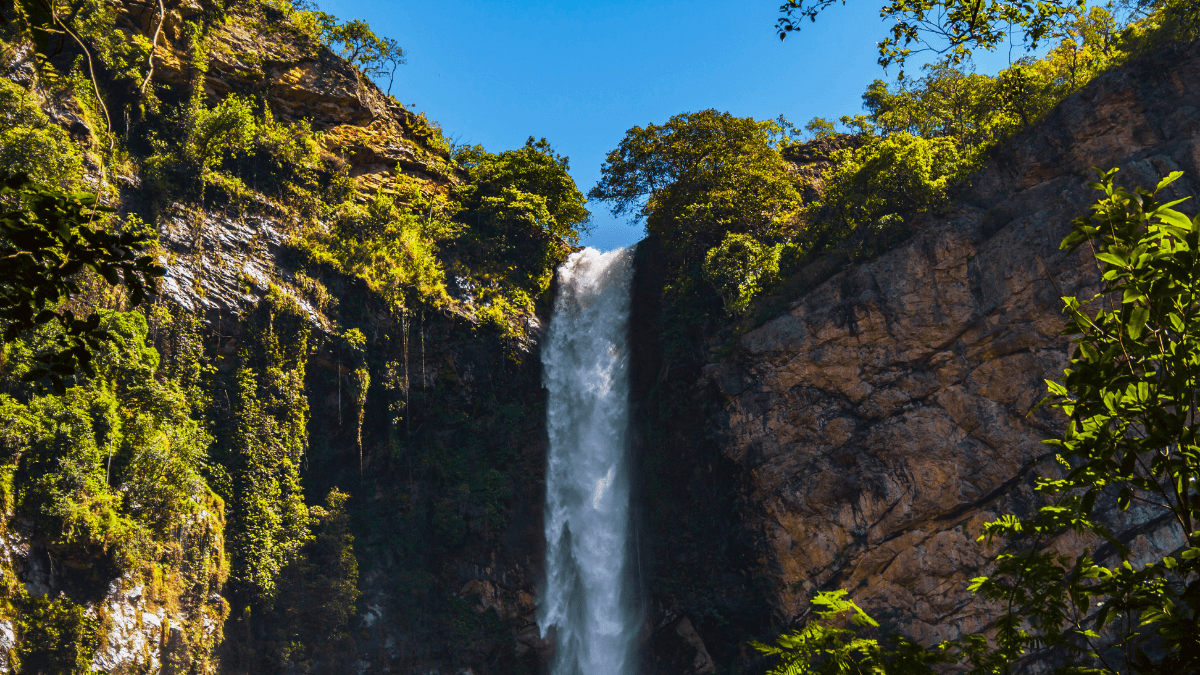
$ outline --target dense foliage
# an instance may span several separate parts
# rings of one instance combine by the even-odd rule
[[[485,307],[485,313],[499,320],[506,314],[531,309],[533,299],[548,289],[555,270],[586,230],[590,217],[583,196],[568,173],[569,159],[557,154],[545,138],[535,141],[531,136],[522,148],[493,154],[478,146],[460,149],[453,157],[470,179],[455,195],[462,207],[457,220],[466,226],[469,236],[460,238],[452,251],[456,258],[455,274],[473,276],[477,281],[473,292]]]
[[[761,238],[777,238],[788,234],[799,198],[777,146],[783,131],[777,122],[761,122],[711,110],[675,115],[666,124],[632,128],[606,159],[600,182],[588,193],[591,198],[611,202],[614,215],[630,214],[646,220],[648,231],[663,238],[686,259],[693,259],[722,241],[726,233],[749,234]]]
[[[78,369],[94,377],[93,356],[107,333],[100,328],[101,317],[96,311],[81,319],[62,305],[81,292],[75,277],[88,269],[113,286],[125,286],[131,306],[139,305],[156,289],[155,279],[166,271],[144,252],[153,236],[132,222],[124,231],[108,232],[105,214],[113,210],[98,206],[96,194],[68,193],[39,186],[26,175],[0,176],[0,199],[7,198],[13,208],[0,214],[0,256],[4,263],[0,276],[0,320],[4,325],[4,341],[10,341],[23,333],[52,321],[57,323],[56,341],[37,357],[40,365],[25,375],[30,380],[48,379],[58,393],[64,393],[63,377],[74,375]]]
[[[1108,8],[1063,6],[1055,10],[1043,38],[1054,44],[1044,58],[1023,57],[994,77],[975,73],[969,63],[949,57],[925,66],[922,77],[872,82],[863,94],[864,115],[841,117],[840,124],[853,135],[838,135],[837,123],[816,117],[804,127],[813,137],[807,144],[786,119],[764,122],[713,111],[676,115],[665,124],[631,128],[603,165],[601,179],[589,196],[609,203],[613,213],[645,220],[648,233],[667,243],[677,303],[693,307],[693,322],[712,323],[719,314],[736,317],[754,314],[755,303],[808,264],[826,256],[844,263],[874,256],[906,237],[915,215],[940,209],[1000,143],[1041,118],[1059,102],[1107,69],[1124,62],[1147,47],[1179,36],[1163,27],[1157,14],[1121,27]],[[805,166],[826,166],[816,177]],[[715,291],[721,302],[704,296]]]
[[[994,51],[1006,45],[1030,51],[1069,34],[1080,16],[1097,10],[1081,0],[1051,0],[1035,3],[994,0],[979,2],[956,0],[895,0],[880,6],[880,17],[892,22],[890,36],[877,43],[880,66],[899,64],[902,79],[903,69],[909,57],[923,52],[937,54],[945,62],[955,66],[969,61],[976,50]],[[1139,50],[1165,41],[1187,43],[1199,34],[1194,1],[1186,0],[1130,0],[1119,4],[1127,13],[1130,24],[1121,35],[1124,41]],[[802,28],[805,19],[814,23],[819,15],[835,4],[838,0],[785,0],[779,9],[780,13],[776,26],[780,39]]]
[[[31,335],[5,343],[1,379],[5,393],[0,394],[0,437],[7,512],[34,522],[41,545],[72,562],[63,572],[72,595],[55,598],[36,595],[21,585],[9,586],[6,613],[23,631],[19,660],[34,672],[90,672],[89,656],[97,644],[99,626],[77,599],[105,592],[111,579],[128,573],[130,581],[146,583],[155,602],[181,605],[191,610],[196,623],[186,627],[189,641],[198,639],[203,620],[221,615],[222,604],[212,604],[210,593],[219,588],[225,574],[221,533],[223,502],[209,491],[201,474],[211,438],[194,416],[198,402],[189,399],[184,380],[161,362],[158,350],[146,345],[150,327],[142,314],[105,312],[100,323],[110,338],[97,344],[93,375],[70,377],[64,394],[40,394],[21,383],[24,374],[37,367],[36,354],[56,339],[57,324],[46,324]]]
[[[40,185],[68,189],[76,187],[83,167],[81,154],[64,129],[52,123],[31,94],[25,89],[6,79],[0,79],[0,114],[4,122],[0,125],[0,162],[11,172],[25,174]]]

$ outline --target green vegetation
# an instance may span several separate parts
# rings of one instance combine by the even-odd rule
[[[1152,190],[1115,188],[1111,169],[1094,186],[1106,194],[1089,215],[1079,217],[1061,247],[1066,251],[1092,245],[1105,282],[1093,299],[1063,298],[1068,321],[1063,331],[1077,347],[1061,383],[1048,381],[1050,395],[1042,402],[1061,409],[1070,420],[1062,438],[1046,442],[1057,449],[1065,476],[1039,479],[1038,489],[1052,499],[1032,518],[1003,517],[985,527],[985,541],[999,539],[1008,543],[992,577],[976,579],[971,588],[987,599],[1007,603],[998,623],[997,658],[1010,661],[1033,648],[1061,647],[1100,672],[1184,672],[1200,668],[1200,510],[1195,480],[1200,473],[1200,440],[1197,436],[1195,391],[1200,384],[1200,282],[1200,215],[1191,220],[1156,198],[1158,192],[1183,174],[1175,171]],[[1115,495],[1119,509],[1127,511],[1135,500],[1164,517],[1162,536],[1173,541],[1177,550],[1168,556],[1136,555],[1100,522],[1095,504],[1102,495]],[[1069,530],[1111,547],[1112,553],[1086,549],[1067,554],[1046,550],[1044,543]],[[1090,303],[1100,306],[1094,315],[1083,308]]]
[[[449,303],[442,262],[437,256],[437,244],[458,233],[459,227],[443,219],[447,200],[427,197],[416,182],[407,183],[407,201],[400,201],[395,197],[379,193],[366,205],[346,204],[337,215],[333,227],[326,232],[315,231],[298,244],[316,263],[324,263],[336,270],[361,278],[371,290],[380,294],[396,312],[401,312],[422,302],[438,308]],[[432,217],[436,208],[439,218]]]
[[[853,135],[839,135],[836,123],[816,117],[805,126],[813,140],[807,144],[796,139],[801,134],[785,120],[762,122],[710,110],[674,116],[666,124],[632,128],[602,166],[602,179],[588,196],[609,203],[613,213],[645,220],[648,233],[664,242],[670,255],[672,306],[686,306],[699,333],[711,332],[719,318],[755,315],[756,298],[767,297],[805,266],[827,256],[842,264],[876,256],[907,236],[914,216],[941,208],[1002,142],[1041,118],[1059,102],[1102,72],[1167,39],[1153,17],[1121,27],[1107,8],[1063,8],[1043,38],[1055,45],[1043,59],[1024,57],[994,77],[973,73],[968,64],[949,57],[925,67],[923,77],[872,82],[863,95],[865,115],[843,117],[839,123]],[[802,167],[815,161],[827,165],[817,181]]]
[[[709,250],[704,259],[703,270],[706,279],[715,286],[724,303],[727,313],[735,315],[745,312],[758,289],[770,282],[779,270],[779,258],[782,246],[765,247],[750,235],[729,233],[719,245]]]
[[[15,619],[21,640],[18,658],[29,672],[90,672],[89,659],[105,630],[77,599],[103,593],[114,578],[151,585],[150,598],[154,603],[188,608],[195,622],[185,628],[189,639],[195,639],[206,617],[220,616],[224,608],[209,597],[224,579],[222,501],[210,492],[200,474],[211,439],[193,415],[199,402],[189,399],[180,379],[160,363],[159,351],[147,345],[149,325],[140,313],[104,312],[99,326],[110,336],[97,344],[92,375],[68,377],[64,394],[39,394],[21,381],[37,366],[36,355],[56,340],[57,324],[46,324],[29,335],[6,342],[0,380],[0,458],[8,481],[5,516],[23,518],[35,523],[38,544],[69,563],[59,574],[72,595],[54,598],[30,594],[22,584],[9,584],[3,614]],[[186,370],[184,357],[175,361]]]
[[[78,185],[82,168],[82,158],[78,147],[61,127],[51,123],[48,117],[28,91],[7,79],[0,79],[0,147],[0,160],[12,173],[24,173],[41,186],[71,189]]]
[[[1037,488],[1049,502],[1028,519],[1006,514],[986,525],[980,542],[1003,544],[991,576],[973,579],[971,590],[1001,608],[994,638],[975,633],[927,651],[901,639],[896,650],[882,650],[875,641],[829,623],[835,614],[853,609],[859,626],[879,626],[838,593],[820,595],[813,601],[831,608],[798,632],[781,638],[777,647],[755,644],[760,651],[782,657],[773,673],[933,672],[925,664],[956,661],[978,674],[1010,673],[1024,657],[1051,649],[1058,650],[1058,673],[1176,673],[1200,669],[1200,503],[1195,480],[1200,471],[1200,439],[1197,435],[1195,392],[1200,385],[1200,276],[1200,216],[1190,219],[1158,200],[1156,194],[1183,174],[1175,171],[1152,190],[1115,188],[1113,170],[1101,173],[1096,187],[1106,196],[1078,219],[1060,247],[1069,252],[1085,245],[1093,247],[1105,282],[1093,298],[1064,297],[1065,334],[1076,346],[1061,383],[1047,380],[1049,395],[1041,402],[1061,409],[1070,418],[1062,438],[1044,441],[1058,450],[1059,472],[1037,478]],[[1174,547],[1167,555],[1134,551],[1106,527],[1096,504],[1111,499],[1122,512],[1136,502],[1150,513],[1147,527],[1155,538]],[[1069,544],[1061,537],[1069,533],[1097,548]]]
[[[367,587],[410,639],[405,658],[450,658],[433,650],[451,644],[504,672],[532,671],[536,655],[513,657],[511,629],[495,610],[478,611],[453,569],[514,533],[514,497],[537,493],[542,400],[528,333],[556,269],[586,230],[590,214],[562,156],[544,138],[507,151],[451,146],[437,125],[379,94],[366,80],[392,78],[404,50],[360,21],[343,22],[302,2],[200,3],[171,25],[157,47],[127,25],[120,4],[74,0],[53,6],[21,0],[5,4],[4,47],[14,54],[33,44],[37,92],[0,78],[0,159],[30,177],[1,187],[0,245],[11,263],[0,276],[6,337],[0,356],[0,499],[7,517],[35,521],[32,546],[59,567],[57,595],[40,595],[8,573],[0,616],[15,623],[21,667],[29,672],[84,672],[111,628],[102,599],[109,590],[145,586],[144,606],[188,617],[182,651],[202,661],[222,639],[221,667],[231,672],[336,672],[374,641],[361,594]],[[805,145],[785,120],[764,122],[709,110],[632,130],[609,158],[593,195],[645,220],[667,272],[660,420],[672,420],[694,393],[686,376],[708,358],[703,342],[727,323],[748,324],[798,269],[825,256],[860,261],[901,238],[914,214],[938,210],[996,145],[1039,118],[1064,96],[1181,25],[1179,7],[1161,4],[1130,30],[1099,9],[1056,14],[1049,57],[1024,60],[995,78],[974,74],[951,58],[914,79],[874,83],[864,95],[865,115],[841,120],[852,140],[821,119],[806,128],[828,146]],[[212,220],[255,222],[265,216],[285,238],[280,275],[231,329],[227,313],[197,317],[153,296],[159,262],[181,263],[152,241],[163,218],[189,228],[198,265]],[[659,581],[679,590],[685,612],[707,625],[745,625],[766,614],[753,600],[736,607],[720,599],[714,570],[748,554],[742,542],[697,554],[709,537],[732,543],[735,479],[730,472],[688,475],[682,461],[656,472],[659,498],[698,489],[717,496],[689,514],[680,499],[656,514],[671,527],[661,546],[693,564],[674,565]],[[373,115],[369,126],[306,118],[271,92],[278,62],[333,64],[333,54],[350,62],[330,69]],[[865,663],[895,664],[891,650],[835,630],[798,642]],[[248,30],[262,50],[231,54],[226,29]],[[709,647],[726,663],[749,635],[730,632]],[[40,109],[51,97],[76,123],[67,132]],[[360,173],[378,155],[401,158],[402,165]],[[236,274],[246,298],[261,293],[249,272]],[[819,178],[801,166],[812,159],[830,164]],[[666,422],[646,436],[670,444]],[[705,420],[689,408],[697,441]],[[86,180],[100,196],[74,193]],[[296,298],[310,302],[321,331]],[[996,585],[1021,571],[1001,569]]]
[[[40,187],[23,175],[0,177],[0,198],[7,197],[13,209],[0,214],[0,253],[5,263],[0,279],[0,321],[4,321],[6,343],[36,327],[56,321],[55,339],[37,358],[39,365],[24,375],[31,381],[47,379],[60,395],[64,391],[63,379],[80,371],[92,377],[95,372],[91,362],[107,332],[100,328],[101,316],[94,311],[82,320],[63,305],[81,292],[75,277],[88,269],[112,286],[125,286],[131,307],[141,304],[156,288],[155,279],[166,271],[143,253],[153,235],[130,221],[126,232],[106,232],[108,208],[97,206],[96,194],[70,193]]]
[[[590,192],[589,197],[611,203],[613,215],[629,214],[646,221],[648,233],[659,236],[688,264],[702,260],[707,250],[720,243],[727,233],[749,234],[761,239],[783,238],[792,233],[799,197],[778,147],[784,129],[776,122],[760,122],[710,110],[673,116],[666,124],[630,128],[616,150],[610,152],[602,169],[602,179]]]
[[[309,538],[308,512],[300,482],[300,464],[307,448],[308,402],[304,392],[305,367],[308,354],[308,322],[291,300],[275,288],[259,306],[249,326],[252,338],[246,348],[239,351],[234,377],[228,391],[231,405],[229,424],[222,427],[214,454],[221,467],[220,492],[230,508],[228,539],[232,560],[231,577],[236,598],[241,601],[269,599],[275,595],[275,580]]]
[[[34,597],[26,601],[23,615],[18,623],[24,642],[17,651],[17,661],[22,672],[47,673],[61,673],[65,675],[88,675],[92,673],[91,658],[98,643],[95,620],[87,616],[85,608],[64,599],[53,600],[43,597]]]
[[[535,141],[531,136],[523,148],[493,154],[478,146],[460,149],[453,157],[470,179],[457,193],[456,198],[461,205],[457,218],[465,227],[466,236],[459,239],[453,249],[455,274],[471,276],[476,283],[473,291],[485,317],[494,322],[508,322],[508,317],[532,311],[534,299],[548,288],[554,272],[586,229],[591,214],[584,207],[585,199],[568,173],[568,159],[556,153],[545,138]]]
[[[848,598],[845,590],[818,593],[810,602],[816,607],[814,619],[801,629],[778,637],[775,646],[753,641],[752,646],[765,655],[779,657],[777,665],[770,671],[771,675],[830,675],[843,674],[932,675],[935,671],[932,666],[950,661],[945,654],[924,649],[918,644],[901,636],[892,636],[896,646],[885,646],[875,639],[861,636],[853,629],[836,626],[837,621],[847,615],[851,625],[860,628],[878,628],[879,624]]]
[[[506,152],[450,147],[436,124],[386,101],[387,129],[284,118],[272,109],[262,53],[228,53],[225,28],[249,28],[282,54],[331,64],[330,48],[354,68],[334,71],[378,107],[379,95],[365,80],[392,75],[404,52],[361,21],[345,22],[293,3],[205,4],[180,25],[166,26],[152,56],[147,36],[125,32],[129,16],[112,3],[75,0],[46,15],[32,1],[8,5],[2,45],[11,54],[42,43],[33,61],[40,91],[0,80],[0,156],[33,178],[5,186],[2,244],[38,265],[11,267],[5,281],[7,335],[0,361],[0,497],[6,516],[37,522],[30,544],[52,562],[57,586],[50,596],[7,573],[0,617],[14,622],[22,672],[85,672],[112,630],[105,594],[145,586],[138,610],[190,617],[185,627],[163,625],[159,657],[204,673],[220,641],[220,668],[232,672],[338,672],[364,641],[359,566],[398,556],[393,615],[404,617],[427,647],[456,642],[489,656],[512,639],[496,612],[481,616],[445,582],[447,565],[469,547],[501,535],[511,514],[508,502],[535,474],[521,448],[535,438],[542,414],[539,400],[512,402],[513,390],[538,392],[536,372],[525,367],[526,331],[558,265],[572,249],[589,215],[563,158],[543,138]],[[167,216],[203,244],[205,217],[268,217],[288,239],[282,255],[296,273],[275,280],[230,337],[228,323],[208,323],[153,295],[159,260],[178,268],[176,253],[156,249],[152,224]],[[415,163],[356,180],[350,162],[363,147],[399,142]],[[83,121],[66,132],[41,110],[46,96]],[[230,91],[211,84],[232,55],[243,65]],[[455,373],[447,345],[475,359],[466,373]],[[332,335],[316,332],[299,298],[309,300]],[[439,361],[425,361],[426,333],[438,331]],[[67,192],[98,175],[100,197]],[[27,381],[47,372],[59,391],[48,394]],[[38,361],[69,347],[74,361]],[[246,296],[259,292],[249,276],[241,275]]]

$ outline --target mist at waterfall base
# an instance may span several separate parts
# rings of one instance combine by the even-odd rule
[[[554,636],[555,652],[552,675],[631,675],[634,671],[634,646],[638,625],[631,584],[629,486],[626,447],[629,400],[627,325],[630,312],[631,248],[604,253],[588,248],[573,254],[559,270],[559,287],[542,355],[544,383],[548,391],[547,424],[549,443],[546,490],[546,584],[539,601],[538,625],[544,637]]]

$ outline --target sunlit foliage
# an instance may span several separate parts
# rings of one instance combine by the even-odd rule
[[[745,311],[761,287],[773,281],[779,270],[779,259],[782,245],[765,246],[750,235],[729,233],[719,245],[709,250],[704,259],[703,270],[706,279],[715,286],[723,301],[728,314],[737,315]]]
[[[687,257],[702,257],[708,249],[720,243],[727,233],[749,234],[761,238],[785,237],[793,226],[800,199],[785,163],[776,147],[783,129],[774,121],[761,122],[711,110],[677,115],[664,124],[630,128],[617,148],[608,154],[600,181],[588,196],[611,203],[613,215],[627,214],[645,219],[648,232],[659,235]]]
[[[9,171],[24,173],[44,186],[70,189],[76,187],[81,176],[82,158],[79,148],[62,128],[52,123],[33,96],[25,89],[6,79],[0,78],[0,161]]]
[[[568,172],[569,159],[556,153],[546,139],[535,140],[531,136],[522,148],[492,154],[480,146],[461,148],[453,157],[465,171],[470,181],[454,195],[462,207],[456,219],[465,227],[453,250],[456,259],[456,273],[474,278],[477,284],[474,292],[493,320],[531,309],[533,299],[547,289],[557,266],[562,262],[591,219],[583,197]]]

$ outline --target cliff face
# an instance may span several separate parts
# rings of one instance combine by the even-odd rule
[[[287,617],[286,599],[251,612],[229,618],[229,555],[224,549],[231,513],[205,511],[197,525],[213,542],[107,583],[107,592],[80,596],[67,581],[73,553],[48,549],[27,524],[14,520],[1,530],[0,569],[35,598],[63,595],[99,621],[99,645],[90,662],[100,672],[268,672],[284,663],[293,672],[536,671],[546,648],[535,627],[533,598],[542,558],[543,403],[537,342],[549,311],[545,300],[525,317],[518,336],[481,324],[468,291],[448,308],[397,312],[359,278],[306,261],[294,245],[301,232],[295,210],[285,197],[254,192],[247,203],[177,200],[153,195],[137,162],[126,162],[110,177],[118,186],[108,200],[125,213],[155,214],[166,276],[161,282],[159,304],[176,305],[202,320],[197,332],[207,370],[205,423],[218,439],[237,424],[238,368],[273,326],[277,303],[293,306],[302,320],[295,332],[270,339],[300,340],[306,439],[299,477],[307,504],[318,506],[333,487],[348,494],[349,526],[361,595],[337,647],[306,660],[287,656],[303,625],[326,617]],[[272,7],[216,23],[206,36],[204,67],[198,69],[188,32],[213,9],[206,3],[166,0],[151,86],[169,104],[198,83],[211,105],[231,94],[259,97],[276,123],[309,122],[321,156],[349,177],[360,203],[414,184],[425,195],[445,195],[464,178],[449,162],[430,122],[399,105],[340,57],[291,30]],[[85,152],[85,181],[95,184],[101,143],[73,95],[39,79],[29,49],[5,54],[4,75],[29,91]],[[117,31],[149,41],[159,22],[159,4],[119,1],[113,4]],[[0,612],[0,672],[7,672],[23,642],[12,618]],[[196,569],[210,577],[198,603],[189,604],[168,592],[162,578],[184,577],[188,591]],[[106,82],[100,83],[114,112],[132,96],[129,82]],[[127,114],[113,118],[136,160],[143,149]],[[339,337],[353,327],[366,337],[360,352],[349,352]],[[68,50],[55,64],[65,73],[75,56]],[[369,387],[355,377],[356,366],[370,372]]]
[[[1200,50],[1194,46],[1180,53],[1159,55],[1105,75],[1057,107],[1047,118],[1009,142],[945,211],[920,221],[912,239],[874,260],[844,270],[803,295],[786,312],[740,338],[732,355],[703,369],[720,400],[714,434],[722,454],[743,472],[746,494],[740,512],[743,524],[762,541],[753,568],[767,583],[770,607],[785,624],[803,615],[814,590],[844,588],[871,614],[926,644],[987,628],[988,612],[966,590],[970,578],[986,572],[987,549],[975,542],[983,523],[1004,512],[1026,512],[1036,504],[1031,487],[1034,476],[1054,471],[1053,455],[1039,441],[1060,434],[1063,418],[1045,409],[1029,413],[1045,391],[1043,380],[1060,377],[1067,358],[1060,297],[1094,295],[1099,277],[1089,249],[1066,256],[1057,249],[1072,220],[1096,200],[1089,167],[1121,167],[1118,184],[1152,186],[1169,171],[1186,171],[1171,197],[1197,194],[1200,158]],[[1171,550],[1180,542],[1154,520],[1158,514],[1132,509],[1122,515],[1109,505],[1110,525],[1137,550]]]

